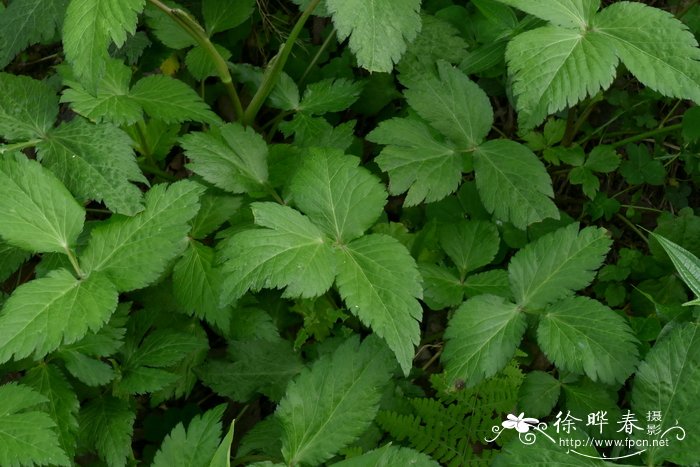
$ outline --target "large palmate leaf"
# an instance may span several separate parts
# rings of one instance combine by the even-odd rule
[[[637,414],[646,414],[658,411],[662,417],[659,423],[663,433],[676,424],[684,430],[684,434],[676,428],[664,435],[671,441],[668,446],[655,446],[651,443],[645,455],[649,464],[660,465],[666,460],[681,465],[690,465],[700,461],[700,434],[694,429],[700,422],[700,413],[694,409],[697,402],[697,388],[700,383],[700,332],[696,323],[688,323],[678,326],[657,342],[641,364],[635,378],[632,393],[632,407]],[[636,433],[636,438],[645,438],[645,433]]]
[[[262,190],[268,180],[267,156],[268,150],[264,139],[251,128],[245,128],[239,124],[232,123],[221,126],[213,127],[208,133],[197,132],[188,134],[182,138],[182,146],[187,156],[191,161],[187,166],[207,181],[224,190],[234,193],[243,193]]]
[[[391,194],[398,195],[407,191],[404,206],[414,206],[424,201],[429,202],[438,201],[456,190],[462,179],[463,155],[457,151],[453,144],[439,137],[422,121],[412,118],[394,118],[380,123],[367,137],[369,141],[386,145],[375,160],[383,171],[388,172],[390,178],[389,189]]]
[[[45,252],[65,252],[73,246],[82,230],[86,211],[75,200],[68,191],[55,176],[37,162],[27,159],[23,155],[17,154],[0,158],[0,235],[10,244],[30,251]]]
[[[422,308],[417,299],[422,297],[421,279],[413,259],[408,251],[395,239],[386,235],[372,234],[360,238],[341,248],[337,253],[338,270],[337,285],[340,293],[351,312],[357,316],[379,336],[383,338],[395,354],[403,371],[407,375],[411,367],[416,347],[420,339],[419,323],[422,316]]]
[[[121,292],[141,288],[156,280],[165,268],[168,262],[177,256],[186,248],[187,242],[186,237],[189,230],[188,222],[193,218],[199,208],[198,197],[205,190],[202,186],[190,181],[181,181],[168,185],[156,185],[147,194],[145,200],[145,210],[132,217],[128,217],[116,214],[92,230],[90,241],[80,258],[81,264],[87,272],[105,272]]]
[[[58,438],[54,430],[55,424],[46,412],[37,408],[46,402],[48,398],[27,386],[10,383],[0,386],[0,447],[0,465],[53,465],[68,466],[73,465],[60,447]]]
[[[53,364],[43,364],[35,367],[28,371],[22,380],[23,384],[33,388],[48,400],[39,406],[44,408],[56,425],[60,446],[71,459],[75,455],[78,427],[77,416],[79,405],[77,395],[61,370]]]
[[[304,216],[294,209],[274,203],[255,203],[251,206],[256,224],[266,228],[243,231],[231,237],[221,249],[221,257],[226,260],[222,267],[224,278],[222,303],[229,303],[239,298],[248,290],[258,291],[263,288],[286,288],[284,296],[291,297],[312,297],[320,295],[329,289],[335,276],[335,261],[332,248],[327,242],[322,232]]]
[[[361,344],[355,335],[342,344],[331,354],[327,354],[318,359],[311,368],[301,373],[288,387],[286,395],[279,405],[276,414],[282,428],[282,454],[289,465],[319,465],[360,436],[369,426],[376,414],[384,385],[389,381],[394,364],[390,353],[378,339],[370,337]]]
[[[340,78],[341,79],[327,79],[310,84],[306,89],[297,110],[303,111],[311,115],[342,111],[351,106],[359,97],[363,87],[362,83]]]
[[[480,295],[466,301],[458,308],[445,331],[446,342],[442,356],[446,373],[451,383],[461,381],[471,386],[495,374],[504,367],[513,356],[521,340],[526,328],[526,318],[518,306],[500,297],[489,295]]]
[[[381,0],[326,0],[326,6],[331,14],[340,40],[350,37],[349,43],[351,50],[355,53],[359,65],[369,71],[390,72],[406,50],[406,44],[411,42],[415,38],[421,27],[420,8],[420,0],[396,0],[389,2]]]
[[[0,12],[0,68],[4,68],[17,54],[29,45],[49,40],[53,38],[63,21],[68,0],[56,0],[48,2],[41,0],[13,0],[4,11]]]
[[[131,90],[130,95],[144,110],[148,115],[167,123],[183,122],[189,120],[213,124],[221,123],[219,117],[211,111],[208,106],[196,93],[193,89],[181,81],[167,76],[159,75],[144,77],[136,83]]]
[[[423,118],[461,149],[472,149],[480,143],[487,135],[493,122],[493,112],[488,97],[480,87],[459,70],[445,62],[438,62],[439,77],[427,76],[411,84],[405,92],[406,99],[411,107]]]
[[[490,263],[497,254],[500,243],[498,231],[494,224],[483,221],[470,220],[441,226],[439,232],[439,240],[442,247],[463,276],[467,273]]]
[[[121,400],[107,395],[92,400],[82,407],[79,415],[80,437],[84,445],[97,452],[101,459],[105,461],[110,467],[122,467],[126,465],[127,457],[131,452],[131,440],[136,414],[127,400]]]
[[[525,307],[535,309],[570,295],[575,291],[586,287],[593,279],[596,271],[603,262],[612,242],[605,230],[601,228],[588,227],[580,231],[576,222],[541,237],[518,252],[511,261],[508,268],[511,287],[517,303]]]
[[[500,2],[514,7],[550,22],[556,25],[560,26],[585,30],[591,20],[594,16],[600,6],[600,0],[559,0],[555,2],[547,0],[497,0]]]
[[[60,178],[76,197],[102,202],[114,212],[132,216],[143,209],[141,190],[129,181],[148,183],[137,165],[128,135],[118,128],[108,124],[93,125],[80,118],[76,118],[48,132],[46,138],[37,145],[39,159]]]
[[[0,133],[4,139],[11,141],[28,140],[43,136],[52,126],[58,114],[58,99],[54,91],[44,83],[25,76],[18,76],[0,72]]]
[[[538,331],[538,341],[545,355],[561,369],[578,373],[584,373],[593,380],[609,384],[624,382],[634,369],[637,362],[637,343],[632,330],[624,318],[599,302],[585,297],[574,297],[560,301],[548,306],[545,313],[541,316]]]
[[[108,47],[112,42],[119,47],[125,43],[128,34],[134,34],[138,20],[138,14],[142,11],[146,0],[70,0],[66,13],[63,31],[63,39],[64,51],[76,74],[85,80],[90,86],[94,86],[105,69],[105,63],[109,57]]]
[[[222,430],[221,418],[226,407],[224,404],[192,418],[186,431],[182,423],[178,424],[163,441],[162,445],[155,455],[152,466],[157,467],[207,467],[217,449]]]
[[[360,160],[353,156],[345,155],[340,151],[329,149],[316,149],[312,148],[292,180],[290,188],[297,206],[321,229],[339,242],[347,242],[361,235],[374,224],[382,212],[386,199],[386,193],[380,181],[365,169],[359,167]]]
[[[474,167],[476,175],[476,182],[480,197],[486,209],[500,219],[510,222],[517,227],[523,229],[528,225],[546,218],[559,218],[558,209],[551,199],[553,195],[551,180],[543,164],[528,148],[513,141],[501,139],[489,141],[479,146],[474,153]]]
[[[42,357],[57,348],[63,343],[69,344],[81,338],[90,330],[96,331],[107,321],[117,307],[117,292],[112,284],[103,275],[93,274],[84,279],[77,279],[64,268],[50,272],[48,276],[28,282],[17,288],[5,304],[0,315],[0,362],[4,362],[13,357],[20,359],[34,353],[35,357]]]

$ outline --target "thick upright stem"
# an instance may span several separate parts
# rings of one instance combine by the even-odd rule
[[[242,120],[244,115],[242,105],[234,85],[230,71],[225,60],[216,49],[210,40],[208,35],[201,25],[183,10],[171,8],[166,5],[159,0],[149,0],[153,5],[168,15],[202,47],[206,51],[215,67],[218,75],[226,90],[232,103],[235,115],[238,120]]]
[[[290,34],[279,53],[272,59],[266,70],[261,84],[244,113],[243,122],[246,126],[252,124],[260,109],[277,82],[288,59],[295,42],[305,23],[321,0],[312,0],[309,4],[296,23]]]

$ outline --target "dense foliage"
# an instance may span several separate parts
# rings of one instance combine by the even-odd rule
[[[693,404],[700,393],[700,216],[700,110],[700,1],[637,2],[589,0],[184,0],[6,0],[0,5],[0,233],[0,465],[308,466],[561,465],[695,465],[700,462],[700,413]]]

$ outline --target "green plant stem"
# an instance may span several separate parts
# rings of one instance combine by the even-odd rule
[[[138,162],[139,167],[143,172],[158,176],[162,178],[167,181],[177,181],[176,177],[165,171],[157,167],[150,165],[144,158]]]
[[[658,209],[641,206],[629,205],[625,204],[621,204],[621,207],[629,208],[632,209],[648,211],[652,212],[661,213],[665,211],[663,211]]]
[[[79,278],[81,279],[85,278],[85,274],[80,267],[79,263],[75,255],[72,250],[67,246],[65,246],[64,249],[65,254],[68,256],[70,262]]]
[[[208,35],[201,25],[183,10],[171,8],[166,5],[159,0],[149,0],[149,2],[169,16],[201,46],[209,56],[212,61],[232,103],[235,115],[237,120],[242,120],[244,115],[242,105],[234,85],[232,77],[226,61],[216,49],[210,40]]]
[[[0,154],[2,154],[13,151],[19,151],[31,147],[35,146],[43,140],[39,139],[33,139],[28,141],[19,143],[10,144],[8,145],[0,146]]]
[[[335,27],[324,41],[319,49],[311,61],[306,68],[304,72],[298,82],[298,86],[301,87],[305,81],[305,80],[312,69],[318,62],[321,56],[329,46],[336,33]]]
[[[287,61],[296,40],[307,20],[321,0],[312,0],[297,21],[290,34],[279,53],[270,62],[264,74],[262,82],[245,111],[242,121],[244,125],[251,125],[264,102],[274,87],[277,83]]]
[[[633,231],[646,243],[648,244],[649,242],[648,238],[628,219],[624,216],[619,213],[614,214]]]
[[[691,0],[685,7],[678,11],[675,15],[677,19],[681,19],[684,15],[700,2],[700,0]]]
[[[672,132],[678,130],[682,129],[682,124],[675,124],[669,126],[652,130],[642,133],[636,135],[619,141],[612,144],[611,145],[612,148],[616,148],[648,138]]]

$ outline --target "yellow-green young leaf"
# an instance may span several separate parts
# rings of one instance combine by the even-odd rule
[[[452,143],[441,138],[422,121],[412,118],[395,118],[381,122],[367,137],[368,140],[385,146],[376,160],[381,169],[389,174],[389,190],[391,194],[398,195],[408,191],[403,206],[415,206],[424,201],[429,202],[438,201],[456,190],[462,179],[463,155],[458,152]]]
[[[468,300],[461,305],[450,320],[444,335],[446,342],[441,359],[445,366],[445,372],[451,384],[458,380],[464,381],[467,385],[472,386],[497,373],[511,360],[521,340],[527,325],[525,315],[518,306],[501,297],[490,295],[479,295]]]
[[[220,305],[219,300],[222,289],[223,277],[219,267],[214,265],[214,250],[194,240],[190,240],[188,247],[182,257],[174,266],[172,278],[173,282],[173,292],[176,299],[186,312],[201,318],[223,330],[229,329],[232,311],[230,307]]]
[[[286,395],[279,405],[275,415],[282,427],[282,454],[288,465],[320,465],[357,438],[369,427],[377,412],[384,387],[390,378],[394,365],[390,352],[377,338],[369,337],[361,345],[356,335],[341,344],[332,354],[324,354],[308,369],[304,371],[288,386]]]
[[[593,27],[605,37],[605,45],[618,56],[628,70],[642,83],[666,96],[691,99],[700,104],[700,50],[693,34],[683,23],[669,12],[647,6],[641,2],[615,2],[596,16]]]
[[[186,155],[191,161],[187,167],[217,187],[232,193],[244,193],[254,191],[261,191],[268,180],[267,158],[268,148],[263,138],[251,128],[245,128],[236,122],[224,125],[212,127],[209,132],[196,132],[186,135],[180,140]]]
[[[14,154],[0,158],[0,234],[7,243],[29,251],[44,252],[64,252],[74,244],[83,227],[85,212],[58,179],[36,161],[29,160],[21,154]]]
[[[58,115],[58,101],[55,92],[44,83],[25,76],[18,76],[0,72],[0,136],[9,141],[24,141],[43,136],[52,126]]]
[[[41,364],[28,371],[22,379],[22,383],[34,389],[43,395],[48,400],[41,405],[56,425],[60,446],[69,457],[73,458],[75,454],[78,427],[77,416],[79,408],[79,403],[74,389],[66,379],[62,371],[56,366],[52,364]]]
[[[608,384],[623,383],[634,370],[638,360],[637,341],[631,328],[625,319],[609,308],[597,301],[584,297],[572,297],[549,305],[541,316],[537,333],[538,343],[549,360],[562,370],[585,374],[593,380]]]
[[[343,461],[332,464],[337,467],[356,467],[379,466],[401,466],[424,467],[438,467],[440,464],[429,456],[413,449],[404,447],[394,446],[390,443],[383,447],[375,449],[358,456],[349,458]]]
[[[37,407],[47,402],[47,398],[27,386],[11,383],[0,386],[0,447],[0,465],[7,466],[40,465],[51,465],[68,466],[73,465],[59,445],[59,440],[54,430],[55,424],[47,413]]]
[[[80,437],[82,444],[97,453],[101,459],[111,467],[122,467],[126,465],[127,458],[131,453],[131,444],[136,413],[131,407],[129,401],[118,399],[108,395],[104,395],[92,400],[82,407],[79,415]]]
[[[385,72],[391,72],[394,64],[398,62],[406,50],[407,44],[415,38],[421,27],[420,8],[420,0],[396,0],[389,2],[382,0],[326,0],[327,9],[331,14],[336,27],[338,36],[341,41],[350,36],[349,45],[355,55],[360,66],[370,71]]]
[[[160,448],[154,457],[152,467],[207,467],[217,448],[222,431],[221,418],[227,405],[220,405],[200,415],[195,416],[189,423],[186,431],[182,423],[178,423],[164,440]]]
[[[510,222],[520,229],[524,229],[529,225],[547,218],[559,219],[559,212],[552,200],[553,195],[552,182],[543,164],[528,148],[513,141],[501,139],[489,141],[479,146],[474,153],[474,166],[478,191],[485,208],[499,219]]]
[[[112,41],[118,48],[125,43],[128,34],[134,34],[138,20],[138,16],[145,4],[145,0],[70,0],[66,13],[63,31],[63,44],[65,53],[77,76],[83,79],[90,87],[94,87],[105,70],[105,63],[109,59],[108,48]]]
[[[576,29],[566,29],[555,26],[547,26],[520,34],[509,43],[506,54],[510,72],[513,76],[513,88],[522,129],[531,128],[541,123],[548,115],[574,105],[588,96],[592,96],[602,89],[607,89],[615,77],[618,60],[608,38],[597,31],[583,31]]]
[[[17,359],[26,357],[33,353],[35,358],[40,358],[59,347],[62,343],[69,344],[81,338],[90,330],[96,331],[107,321],[116,308],[118,295],[113,285],[103,275],[93,274],[82,280],[76,278],[63,268],[51,272],[48,276],[28,282],[17,288],[5,304],[0,315],[0,362],[4,362],[13,357]]]
[[[360,159],[329,148],[319,149],[311,148],[291,182],[290,189],[297,207],[309,217],[311,221],[338,242],[348,242],[360,236],[374,224],[383,211],[387,195],[379,179],[364,168],[359,167]]]
[[[511,6],[538,17],[559,26],[578,29],[585,30],[594,16],[600,6],[600,0],[558,0],[554,2],[547,0],[497,0],[500,2]]]
[[[462,72],[448,63],[441,60],[438,64],[439,78],[428,76],[411,84],[405,92],[406,99],[411,107],[423,118],[461,149],[471,150],[481,142],[487,135],[493,122],[493,112],[488,97],[482,89]]]
[[[47,2],[43,0],[13,0],[5,10],[0,12],[0,68],[4,68],[17,54],[28,46],[37,43],[50,41],[62,24],[68,0],[55,0]]]
[[[238,299],[248,290],[258,291],[264,288],[286,288],[283,296],[308,298],[320,295],[329,289],[335,276],[335,260],[332,249],[322,232],[303,215],[291,208],[273,203],[253,203],[251,206],[256,224],[266,228],[243,231],[228,239],[220,250],[221,258],[225,261],[222,267],[224,278],[222,303],[228,304]]]
[[[681,465],[691,465],[700,461],[700,433],[694,429],[700,422],[700,412],[695,408],[697,404],[697,389],[700,382],[700,331],[696,323],[685,323],[674,328],[654,345],[640,365],[635,378],[632,391],[632,408],[639,416],[658,411],[662,418],[658,425],[664,433],[671,427],[677,424],[684,429],[685,438],[681,440],[676,439],[682,433],[676,428],[666,434],[670,442],[668,446],[650,446],[644,455],[648,465],[661,465],[666,461]],[[645,433],[636,432],[635,438],[646,438]]]
[[[408,250],[395,239],[386,235],[372,234],[360,238],[337,250],[338,275],[336,283],[341,296],[347,305],[349,310],[380,337],[384,339],[395,354],[404,374],[408,375],[411,368],[416,346],[420,340],[420,330],[419,325],[422,315],[422,308],[417,299],[422,297],[421,278],[415,263]]]
[[[210,36],[216,33],[232,29],[246,21],[252,14],[256,6],[256,0],[241,0],[233,2],[226,0],[203,0],[202,5],[202,12],[207,32]]]
[[[682,279],[695,295],[696,298],[700,296],[700,260],[690,252],[673,242],[660,235],[652,233],[652,236],[656,239],[666,252],[673,263]]]
[[[188,223],[199,210],[198,197],[205,189],[199,184],[189,181],[180,181],[167,186],[163,184],[154,186],[145,196],[145,210],[132,217],[128,217],[116,214],[93,229],[88,245],[79,259],[86,272],[105,272],[120,291],[128,291],[144,287],[157,279],[171,260],[178,256],[187,246]]]
[[[516,302],[521,306],[532,309],[542,308],[547,304],[571,295],[576,291],[588,286],[595,276],[595,272],[602,264],[612,243],[605,228],[588,227],[580,231],[576,222],[541,237],[516,253],[508,267],[511,286]]]
[[[143,209],[141,189],[129,182],[149,183],[137,165],[131,145],[132,141],[127,134],[118,128],[109,124],[90,124],[79,117],[48,132],[47,137],[37,145],[38,156],[44,165],[56,174],[76,197],[103,202],[113,212],[132,216]]]
[[[149,116],[167,123],[180,123],[188,120],[212,124],[221,124],[220,118],[210,110],[209,106],[200,98],[194,90],[182,81],[163,75],[152,75],[139,80],[130,91],[130,97],[138,103]]]

